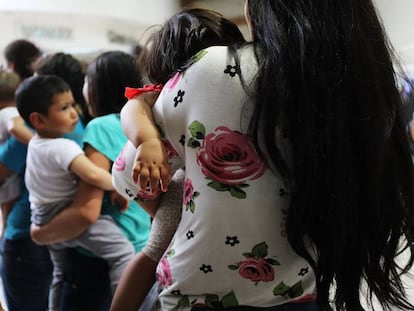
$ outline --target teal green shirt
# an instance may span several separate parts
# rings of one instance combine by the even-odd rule
[[[109,159],[113,163],[123,148],[127,141],[126,135],[122,131],[119,114],[104,115],[106,116],[97,117],[90,121],[86,127],[83,140],[83,145],[88,144]],[[145,245],[149,236],[150,226],[150,217],[136,202],[131,201],[128,209],[124,212],[120,212],[119,208],[110,204],[109,192],[105,192],[102,209],[102,213],[110,215],[114,220],[131,243],[134,245],[136,252],[140,251]]]

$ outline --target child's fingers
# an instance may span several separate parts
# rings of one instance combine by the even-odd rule
[[[169,167],[164,167],[161,169],[160,178],[161,190],[164,192],[166,192],[171,179],[170,171]]]
[[[149,182],[150,178],[150,172],[148,168],[144,167],[142,167],[137,179],[138,183],[139,183],[140,189],[145,191]]]
[[[138,177],[140,173],[141,169],[141,165],[142,166],[140,161],[136,161],[133,168],[132,174],[132,178],[135,183],[139,182],[138,181]]]
[[[153,169],[152,167],[151,173],[150,180],[149,180],[151,192],[154,193],[158,192],[158,188],[160,179],[160,172],[158,168],[154,167]]]

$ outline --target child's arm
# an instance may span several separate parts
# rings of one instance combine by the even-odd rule
[[[8,132],[13,136],[19,141],[24,144],[28,144],[29,140],[33,137],[33,133],[25,124],[23,119],[19,116],[18,116],[16,117],[15,117],[10,120],[9,121],[7,125],[8,127]]]
[[[168,157],[159,133],[154,123],[151,109],[155,102],[158,96],[159,92],[145,92],[131,99],[126,103],[121,111],[121,122],[123,130],[130,141],[137,147],[137,151],[135,159],[135,163],[132,174],[133,182],[139,182],[140,188],[145,190],[148,182],[152,191],[155,192],[161,180],[161,191],[167,191],[170,175],[170,168],[168,162]]]
[[[70,172],[71,171],[84,181],[89,184],[100,188],[104,190],[108,190],[110,191],[114,190],[112,183],[112,177],[110,173],[102,168],[95,165],[88,157],[83,154],[81,154],[74,158],[69,167]]]

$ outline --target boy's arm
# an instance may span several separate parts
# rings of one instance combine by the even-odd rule
[[[33,136],[33,132],[26,126],[23,119],[19,116],[17,116],[10,120],[7,125],[8,127],[8,132],[13,136],[19,141],[22,143],[27,145],[30,140]]]
[[[114,190],[112,183],[112,177],[110,173],[102,168],[97,166],[87,157],[83,153],[74,158],[69,167],[69,170],[75,174],[81,179],[87,183],[93,186],[101,188],[102,190],[106,190],[110,191]]]
[[[170,168],[168,162],[168,157],[166,152],[158,130],[154,123],[151,109],[155,102],[158,96],[159,92],[146,92],[130,100],[126,103],[121,111],[121,122],[124,132],[128,138],[134,145],[137,149],[134,168],[133,167],[132,177],[135,182],[139,182],[141,189],[145,189],[149,181],[151,189],[155,192],[161,180],[161,191],[167,191],[170,175]]]

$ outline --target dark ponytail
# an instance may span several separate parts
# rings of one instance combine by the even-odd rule
[[[256,107],[250,126],[251,135],[255,138],[259,149],[270,155],[271,160],[285,180],[291,196],[291,202],[287,225],[288,239],[295,251],[310,262],[316,275],[318,300],[321,310],[331,310],[332,306],[329,302],[329,290],[333,291],[334,303],[337,310],[362,310],[360,295],[363,279],[367,282],[369,296],[374,295],[385,309],[395,307],[399,309],[414,310],[407,299],[400,277],[412,264],[414,184],[412,163],[402,113],[401,101],[394,78],[395,74],[388,44],[371,0],[294,0],[250,0],[248,6],[252,25],[254,42],[260,64],[256,92]],[[394,260],[404,246],[409,248],[409,257],[405,267],[400,268]],[[283,157],[285,145],[275,136],[275,132],[286,138],[290,146],[291,160]]]

